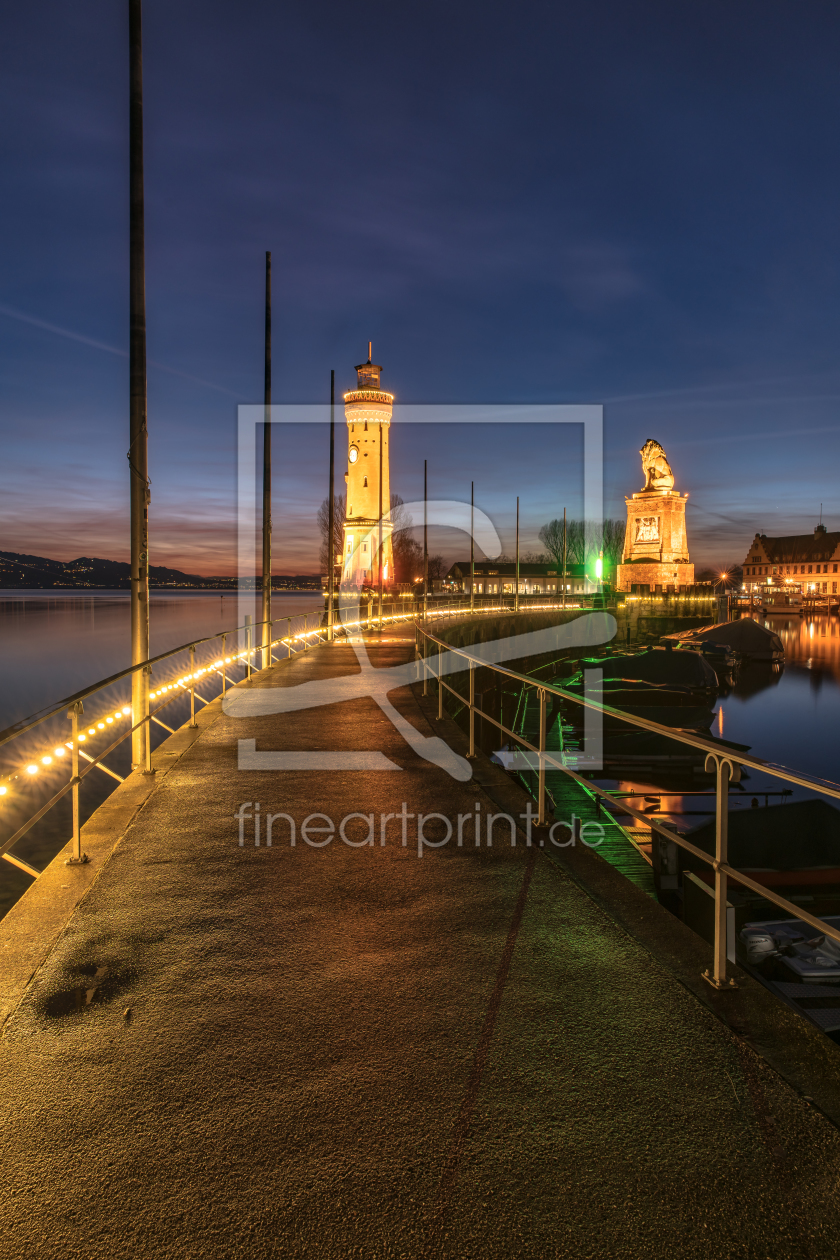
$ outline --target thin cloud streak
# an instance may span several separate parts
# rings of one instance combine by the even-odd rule
[[[41,329],[56,335],[122,358],[128,358],[128,351],[30,315],[5,304],[0,304],[0,313],[18,321]],[[238,399],[241,395],[215,383],[148,358],[146,365],[204,386]]]

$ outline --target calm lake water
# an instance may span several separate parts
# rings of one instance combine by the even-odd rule
[[[38,591],[1,591],[0,596],[0,729],[127,667],[130,663],[129,593],[125,591],[68,592]],[[214,592],[151,592],[150,613],[151,656],[185,644],[192,638],[214,635],[235,627],[241,610],[236,595]],[[273,594],[272,607],[274,617],[292,616],[324,606],[319,592]],[[163,665],[158,670],[163,679],[176,667]],[[257,601],[249,610],[255,621],[259,617]],[[187,656],[177,659],[181,673],[186,669]]]
[[[70,592],[0,591],[0,730],[118,672],[130,665],[129,592],[122,591]],[[0,799],[0,840],[8,837],[67,781],[67,757],[56,754],[70,735],[69,723],[64,710],[0,750],[0,774],[10,790]],[[237,627],[248,610],[256,621],[259,615],[256,601],[246,609],[234,595],[215,592],[153,592],[150,611],[151,656]],[[40,869],[63,847],[71,833],[70,795],[66,796],[16,844],[15,854]],[[118,712],[130,696],[130,684],[125,680],[85,700],[82,732],[90,724],[97,728],[87,735],[88,747],[100,752],[127,720]],[[324,604],[319,592],[277,593],[271,602],[274,618],[292,617],[295,630],[303,626],[303,613],[312,612],[308,625],[315,626]],[[86,819],[110,793],[115,781],[98,770],[86,775],[80,787],[82,818]],[[0,860],[0,917],[31,884],[28,875]],[[158,687],[188,671],[189,655],[185,652],[155,666],[152,687]],[[161,716],[175,730],[189,717],[189,699],[178,690]],[[126,740],[106,757],[111,770],[124,776],[130,771],[130,741]],[[221,655],[221,639],[197,648],[197,664],[208,663]],[[220,680],[212,673],[197,690],[210,699],[220,690]],[[226,655],[244,647],[244,634],[227,638]],[[164,728],[152,726],[154,747],[168,737]],[[242,676],[242,670],[232,665],[228,674],[233,680]],[[26,774],[27,763],[39,765],[36,776]],[[282,625],[274,627],[276,637],[287,630]],[[47,766],[40,760],[45,754],[53,760]]]
[[[733,741],[749,745],[753,755],[840,783],[840,624],[837,617],[819,616],[808,619],[797,617],[755,618],[780,636],[785,648],[785,667],[778,673],[758,664],[743,669],[732,692],[717,702],[713,733]]]

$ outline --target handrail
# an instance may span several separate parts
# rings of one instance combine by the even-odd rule
[[[713,967],[702,976],[717,989],[735,987],[726,974],[727,952],[727,880],[733,879],[840,944],[840,930],[732,867],[728,861],[728,784],[739,779],[742,765],[840,800],[840,784],[810,776],[712,742],[701,737],[642,718],[495,663],[489,662],[469,650],[453,646],[415,621],[415,633],[438,647],[438,716],[443,716],[443,691],[448,691],[466,706],[469,716],[469,756],[475,752],[474,725],[476,712],[532,752],[538,757],[537,826],[545,826],[545,771],[547,764],[568,775],[587,791],[648,826],[711,867],[715,878],[715,918]],[[704,753],[706,770],[713,763],[716,775],[715,854],[706,853],[669,827],[631,807],[624,799],[619,807],[610,794],[555,757],[546,747],[546,697],[550,694],[625,723],[694,748]],[[537,690],[540,704],[539,744],[538,748],[474,705],[474,676],[476,668],[485,668]],[[465,658],[469,672],[469,698],[444,681],[443,651]],[[425,693],[431,671],[425,646],[421,655]]]
[[[319,643],[324,640],[327,628],[321,624],[324,608],[317,607],[254,623],[246,620],[246,624],[195,639],[128,667],[87,687],[0,732],[0,749],[65,711],[73,722],[71,740],[59,736],[58,754],[70,750],[71,774],[69,780],[26,820],[0,846],[0,858],[10,862],[36,878],[40,872],[11,853],[12,847],[69,792],[73,791],[73,863],[86,861],[81,849],[78,788],[83,778],[96,767],[119,782],[123,778],[104,764],[104,758],[137,731],[156,723],[171,731],[157,716],[163,708],[185,695],[190,695],[190,725],[195,726],[195,699],[204,705],[212,703],[196,692],[196,685],[215,672],[222,678],[222,698],[229,684],[236,685],[227,675],[227,665],[243,665],[248,679],[252,672],[252,658],[267,651],[268,667],[275,662],[270,650],[278,645],[285,645],[291,657],[298,642],[306,651],[313,636]],[[186,651],[190,652],[190,672],[149,693],[149,699],[155,699],[167,690],[173,693],[142,715],[105,748],[94,757],[80,746],[87,737],[78,730],[78,718],[84,710],[83,701],[142,670],[150,671],[153,666]],[[334,628],[346,633],[358,627],[384,626],[386,622],[414,620],[416,609],[393,601],[374,614],[374,600],[369,600],[364,614],[360,603],[357,620],[339,621]],[[195,669],[195,647],[216,641],[222,642],[222,659]],[[428,610],[432,616],[452,615],[465,610],[465,606],[453,606],[451,598],[444,597],[445,603]],[[243,631],[246,636],[245,649],[226,656],[226,639]],[[253,630],[267,624],[270,628],[268,645],[255,644]],[[277,622],[287,622],[287,634],[278,638],[270,637]],[[130,712],[124,707],[105,719],[110,725]],[[0,797],[8,794],[6,785],[15,775],[0,779]],[[491,607],[474,608],[473,612],[502,611],[501,605],[495,602]],[[303,630],[292,633],[292,623],[303,617]],[[310,630],[307,619],[317,614],[318,625]],[[80,755],[90,763],[80,770],[77,763]],[[56,757],[46,755],[40,762],[52,764]],[[150,766],[150,735],[147,750],[147,770]],[[29,768],[35,772],[40,768],[37,762]]]
[[[247,624],[212,635],[191,640],[185,644],[133,665],[103,680],[97,682],[65,699],[55,703],[45,711],[37,713],[13,725],[0,733],[0,747],[15,738],[26,733],[62,710],[133,674],[189,649],[225,636],[247,629]],[[276,618],[269,622],[262,621],[253,623],[253,628],[266,624],[273,625],[275,621],[287,618]],[[322,610],[306,610],[306,612],[294,613],[294,617],[308,615],[309,612]]]
[[[81,850],[80,781],[95,767],[120,783],[124,778],[103,763],[105,758],[127,739],[144,728],[148,731],[145,750],[146,773],[151,772],[151,726],[153,722],[173,734],[173,730],[157,716],[163,708],[187,694],[190,698],[190,727],[195,727],[195,700],[205,705],[213,703],[197,692],[196,685],[217,672],[223,684],[217,699],[225,696],[227,687],[238,683],[228,677],[228,666],[238,665],[245,669],[245,682],[253,672],[252,660],[255,655],[261,656],[261,669],[276,663],[271,650],[279,644],[285,646],[290,656],[297,650],[307,650],[311,639],[330,642],[329,628],[322,625],[324,608],[317,607],[254,623],[247,619],[244,625],[192,640],[125,669],[82,690],[0,733],[0,748],[30,732],[65,710],[72,723],[71,739],[58,736],[59,747],[52,750],[52,755],[40,756],[40,764],[49,765],[70,750],[70,778],[0,845],[0,857],[37,879],[41,872],[11,852],[14,845],[68,793],[72,792],[73,836],[69,865],[88,861]],[[190,651],[190,672],[146,693],[146,711],[136,721],[133,713],[128,728],[94,757],[80,746],[88,736],[79,730],[79,717],[84,711],[83,701],[143,669],[151,673],[152,666],[186,651]],[[341,620],[332,628],[346,634],[360,627],[372,628],[396,621],[415,621],[417,613],[413,605],[397,600],[374,611],[374,600],[370,598],[364,611],[360,600],[356,620]],[[451,596],[444,596],[442,602],[427,609],[427,616],[439,618],[468,612],[472,615],[512,611],[504,596],[480,604],[454,603]],[[221,639],[221,658],[196,669],[195,648]],[[122,706],[112,715],[102,714],[105,720],[94,720],[99,731],[129,715],[130,707]],[[226,655],[226,639],[245,631],[245,650]],[[560,606],[560,597],[546,601],[539,599],[523,606],[522,611]],[[269,624],[269,644],[254,644],[253,629]],[[7,785],[19,775],[11,773],[0,779],[0,797],[7,796]],[[287,635],[272,639],[275,624],[286,621]],[[25,769],[36,774],[41,768],[37,759]],[[303,629],[293,634],[292,623],[303,618]],[[310,630],[308,622],[311,615],[318,616],[318,625]],[[148,702],[171,692],[152,709]],[[90,764],[79,769],[80,756]],[[351,610],[338,608],[340,614]],[[564,605],[572,609],[580,605]]]
[[[66,698],[54,703],[44,711],[39,711],[0,732],[0,747],[33,729],[62,710],[140,671],[189,649],[234,634],[268,624],[273,627],[278,621],[288,621],[318,613],[323,613],[323,608],[311,608],[280,617],[251,623],[218,632],[214,635],[191,639],[186,643],[126,668],[103,680],[98,681]],[[339,622],[336,628],[365,624],[379,619],[375,616],[355,622],[345,623]],[[413,619],[417,615],[415,609],[405,609],[404,619]]]
[[[548,682],[542,682],[501,665],[488,663],[484,659],[461,648],[456,648],[426,630],[424,636],[447,650],[470,660],[478,667],[486,667],[533,687],[538,687],[569,701],[656,734],[667,734],[669,738],[709,754],[721,755],[721,744],[691,735],[679,728],[671,728],[647,719],[640,718],[608,705],[573,693]],[[840,799],[840,784],[801,774],[786,767],[738,752],[736,759],[739,764],[764,772],[793,783]]]

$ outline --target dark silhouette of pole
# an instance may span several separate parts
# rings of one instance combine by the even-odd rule
[[[131,652],[132,666],[149,659],[148,511],[150,495],[148,478],[144,219],[142,59],[141,0],[129,0],[130,106],[129,124],[130,158],[130,440],[128,459],[130,468]],[[149,677],[147,670],[137,670],[132,676],[132,766],[151,774],[151,734],[149,721],[138,727],[148,715]]]
[[[383,453],[385,430],[383,421],[379,421],[379,519],[378,534],[378,595],[380,632],[382,628],[383,606]],[[372,359],[372,344],[369,351]]]
[[[270,665],[272,556],[271,541],[272,526],[271,511],[271,378],[271,253],[266,251],[265,291],[264,438],[263,463],[262,544],[262,669]]]
[[[515,600],[514,609],[517,613],[519,609],[519,586],[520,564],[519,531],[519,495],[516,499],[516,555],[515,578]]]
[[[330,434],[329,467],[328,550],[327,562],[328,566],[328,607],[327,622],[328,632],[327,637],[329,642],[333,642],[334,632],[334,586],[335,570],[334,547],[334,470],[335,438],[335,416],[334,412],[335,394],[335,372],[331,369],[330,398]]]
[[[475,580],[474,557],[474,482],[471,482],[471,525],[470,534],[471,556],[471,593],[470,606],[471,612],[474,608],[474,596]]]
[[[424,558],[423,607],[423,616],[426,617],[427,613],[428,579],[428,551],[427,528],[427,461],[424,459],[424,523],[423,536],[424,540],[423,549]]]
[[[567,583],[566,579],[567,571],[567,542],[566,507],[564,507],[563,528],[563,607],[566,608],[566,589]]]

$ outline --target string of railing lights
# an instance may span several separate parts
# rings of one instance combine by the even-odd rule
[[[262,650],[261,645],[226,657],[219,658],[208,666],[197,669],[194,674],[186,674],[148,693],[150,700],[160,698],[169,693],[180,690],[182,694],[189,694],[189,684],[211,673],[221,673],[223,665],[234,665]],[[74,747],[71,739],[36,756],[16,772],[8,773],[0,783],[0,797],[7,796],[12,782],[22,777],[28,780],[35,778],[43,769],[47,770],[62,759]],[[84,731],[78,734],[79,755],[90,763],[96,760],[81,745],[120,721],[131,717],[131,706],[124,706],[108,714],[103,715]],[[283,643],[289,645],[318,632],[308,631],[303,634],[275,641],[269,646],[273,647]],[[107,774],[107,767],[101,766]]]
[[[161,698],[177,691],[184,695],[189,694],[189,685],[212,673],[221,674],[224,666],[237,664],[262,651],[262,644],[229,656],[221,657],[191,674],[185,674],[149,693],[149,700]],[[74,747],[71,739],[36,756],[16,772],[9,772],[0,783],[0,797],[8,796],[10,783],[22,777],[29,781],[61,760]],[[83,732],[78,735],[78,754],[90,763],[97,759],[80,746],[115,724],[131,717],[131,706],[125,705],[99,718]],[[381,623],[410,619],[417,613],[404,611],[380,618],[374,615],[351,622],[337,624],[336,629],[356,629],[367,625],[372,621]],[[268,649],[283,645],[292,651],[294,644],[307,641],[313,637],[322,637],[323,626],[273,640]],[[435,616],[454,616],[467,610],[463,607],[452,609],[431,609]],[[507,611],[502,604],[473,610],[482,612]],[[548,607],[553,605],[530,605],[531,608]],[[166,704],[178,697],[170,695]],[[99,766],[107,773],[113,773],[103,766]]]

